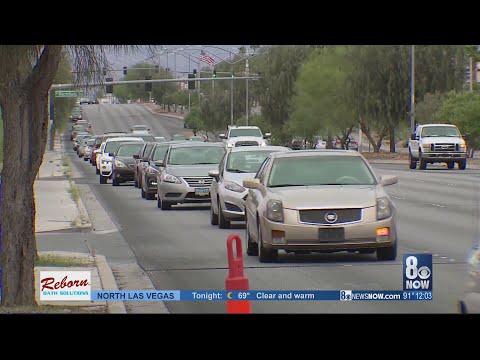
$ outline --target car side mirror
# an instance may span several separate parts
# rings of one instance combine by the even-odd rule
[[[155,166],[162,167],[164,166],[164,161],[162,160],[158,160],[156,161],[155,162]]]
[[[462,138],[466,141],[468,141],[470,136],[470,134],[468,133],[464,133],[466,134],[462,135]]]
[[[384,175],[380,177],[381,183],[383,186],[387,186],[392,185],[398,183],[398,176],[394,175]]]
[[[259,179],[250,178],[252,179],[244,179],[243,182],[243,187],[250,189],[257,189],[259,188],[261,184]]]
[[[416,138],[415,134],[411,134],[410,139],[412,140],[416,140]]]
[[[225,134],[221,134],[220,133],[219,138],[224,139],[226,138],[226,135]]]
[[[271,137],[271,133],[265,133],[264,135],[264,139],[269,139]]]
[[[219,177],[219,170],[210,170],[208,173],[208,175],[214,178],[218,181]]]
[[[136,159],[140,159],[140,158],[139,154],[133,154],[133,158]]]
[[[152,129],[147,129],[149,131]]]
[[[116,152],[112,152],[114,153],[109,153],[109,156],[114,157],[116,156]]]

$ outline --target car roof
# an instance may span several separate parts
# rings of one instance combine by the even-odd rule
[[[418,126],[421,127],[426,127],[439,126],[456,127],[456,125],[452,124],[446,124],[437,123],[433,124],[423,124]]]
[[[218,142],[197,142],[183,141],[181,142],[171,144],[172,149],[173,148],[192,147],[218,147],[225,148],[225,144]]]
[[[136,144],[141,145],[142,145],[145,143],[141,141],[127,141],[127,142],[120,144],[120,146],[125,145],[133,145],[131,144],[138,145]]]
[[[236,152],[255,151],[259,151],[263,150],[267,151],[280,150],[288,151],[292,151],[290,148],[282,146],[241,146],[243,147],[239,147],[231,148],[229,152]]]
[[[118,137],[110,138],[106,139],[106,142],[119,141],[136,141],[143,142],[145,141],[141,138],[137,137],[128,137],[122,136],[124,137]]]
[[[286,158],[303,157],[326,156],[354,156],[362,158],[363,157],[358,151],[354,150],[332,149],[317,149],[313,150],[303,150],[284,152],[276,152],[271,154],[271,157],[278,158]]]
[[[256,126],[241,126],[233,125],[229,125],[229,129],[241,128],[242,129],[257,129],[260,127]]]

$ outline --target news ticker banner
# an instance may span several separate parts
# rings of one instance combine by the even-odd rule
[[[220,301],[237,300],[260,301],[428,301],[433,299],[433,271],[431,254],[404,254],[402,266],[403,270],[403,290],[301,290],[245,290],[241,291],[213,290],[124,290],[120,291],[92,290],[91,271],[40,271],[40,301]]]
[[[431,291],[409,291],[393,290],[389,291],[355,290],[313,290],[309,291],[301,290],[259,290],[237,291],[197,290],[156,290],[142,291],[132,290],[116,291],[94,290],[91,293],[91,301],[223,301],[236,300],[259,301],[424,301],[433,299],[433,295]]]

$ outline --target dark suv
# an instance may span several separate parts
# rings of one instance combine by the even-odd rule
[[[140,149],[138,153],[133,155],[134,159],[135,159],[134,168],[134,183],[135,187],[141,188],[141,181],[140,174],[142,169],[145,165],[145,162],[148,161],[148,158],[152,150],[156,143],[157,142],[146,142]]]
[[[155,163],[160,160],[163,160],[168,149],[171,144],[177,142],[163,142],[155,145],[150,154],[145,165],[140,174],[141,178],[140,184],[141,192],[141,196],[147,200],[154,200],[157,189],[157,173],[162,171],[162,167],[159,166]]]

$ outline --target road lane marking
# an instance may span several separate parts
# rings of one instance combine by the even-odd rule
[[[431,203],[427,203],[426,205],[437,206],[435,207],[445,208],[445,206],[443,205]]]

